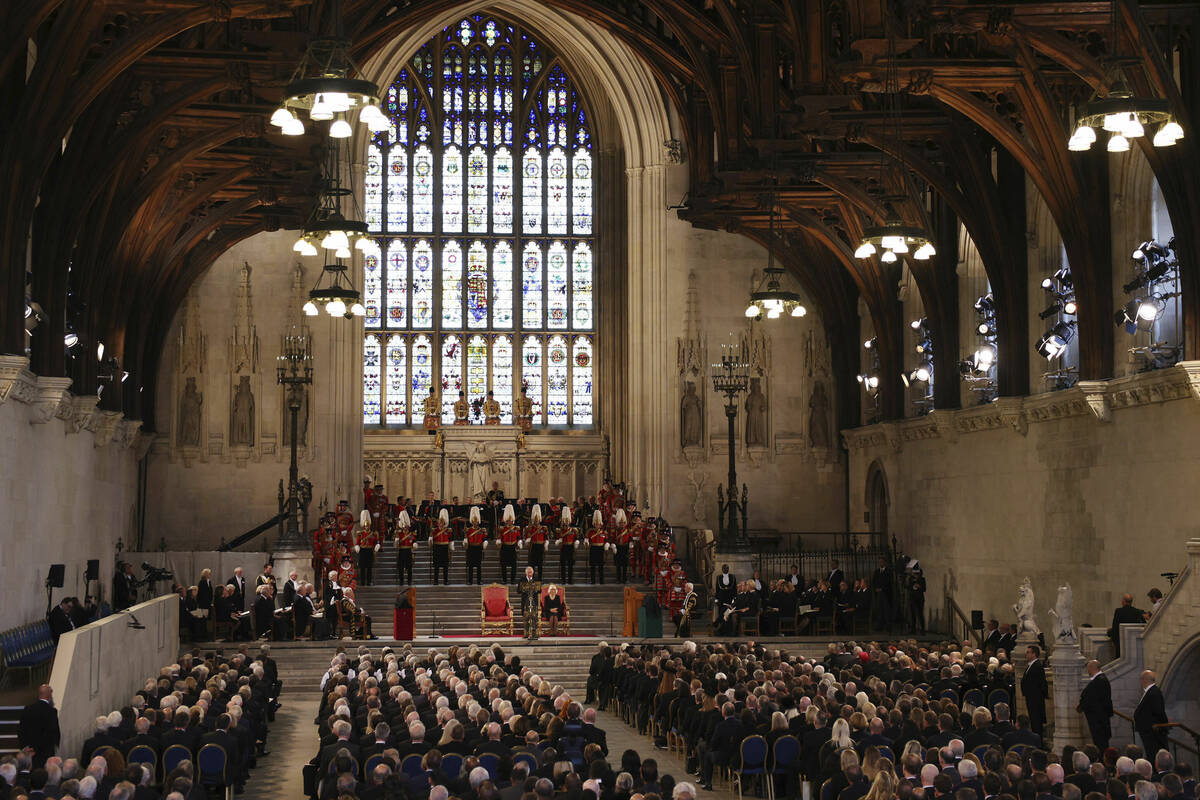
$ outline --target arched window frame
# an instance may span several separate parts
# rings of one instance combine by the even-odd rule
[[[598,357],[596,273],[603,265],[597,262],[592,118],[567,66],[531,31],[492,15],[476,14],[447,27],[415,53],[385,93],[384,110],[393,123],[390,130],[373,137],[367,147],[364,207],[371,231],[378,235],[383,255],[368,267],[366,335],[388,343],[401,336],[407,359],[405,398],[389,402],[387,381],[364,382],[364,423],[369,427],[418,427],[422,423],[421,408],[429,382],[440,389],[442,421],[450,423],[460,388],[473,401],[482,385],[471,373],[470,352],[487,352],[486,389],[496,392],[505,424],[511,421],[516,396],[526,384],[534,401],[534,427],[594,427],[596,405],[591,387]],[[424,335],[433,353],[425,370],[412,363],[422,351],[413,341]],[[566,343],[567,365],[547,364],[557,342]],[[588,369],[573,363],[580,338],[587,342]],[[402,423],[386,408],[407,410]],[[374,385],[383,396],[366,395]],[[536,342],[541,357],[530,359]]]

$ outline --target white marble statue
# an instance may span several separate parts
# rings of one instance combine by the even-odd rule
[[[1075,644],[1077,640],[1073,625],[1072,610],[1073,601],[1071,587],[1065,582],[1058,590],[1055,608],[1049,610],[1049,614],[1055,618],[1057,624],[1056,635],[1056,643]]]
[[[1027,576],[1018,589],[1018,602],[1011,607],[1018,618],[1018,628],[1016,632],[1018,636],[1027,632],[1036,636],[1042,634],[1034,618],[1034,605],[1035,599],[1031,581]]]
[[[469,456],[469,472],[471,493],[472,497],[481,501],[486,498],[489,469],[492,462],[491,454],[485,444],[479,442]]]

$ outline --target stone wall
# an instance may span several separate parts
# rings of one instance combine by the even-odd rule
[[[306,258],[299,272],[292,248],[294,232],[260,233],[225,252],[192,288],[174,322],[163,357],[156,397],[160,436],[151,454],[147,510],[150,542],[165,537],[169,549],[190,550],[212,548],[275,516],[280,480],[286,480],[290,455],[283,392],[276,382],[276,359],[281,351],[281,337],[295,325],[308,325],[313,339],[314,377],[298,435],[300,472],[313,482],[313,505],[345,498],[360,507],[362,427],[359,407],[361,326],[346,320],[302,317],[300,309],[320,269],[317,261]],[[260,548],[274,543],[274,528],[255,543]],[[247,394],[252,400],[253,414],[247,413]]]
[[[101,585],[105,598],[111,598],[111,582],[118,538],[128,547],[135,539],[134,518],[138,453],[149,443],[136,424],[123,421],[119,415],[95,411],[96,397],[74,398],[66,393],[67,379],[39,379],[27,370],[23,358],[1,357],[0,362],[0,453],[0,507],[6,509],[7,535],[0,559],[0,583],[4,588],[4,601],[0,606],[0,630],[45,618],[47,596],[44,587],[50,563],[65,563],[65,586],[53,592],[53,603],[65,596],[85,597],[84,572],[88,559],[100,559]]]
[[[1076,624],[1107,627],[1122,592],[1131,592],[1140,607],[1150,587],[1168,588],[1160,573],[1180,571],[1184,558],[1184,543],[1198,531],[1191,498],[1200,469],[1200,459],[1192,443],[1200,433],[1194,382],[1196,363],[1027,398],[1004,398],[994,404],[951,412],[939,410],[924,418],[843,432],[850,451],[850,516],[855,530],[863,530],[868,472],[876,462],[884,469],[890,502],[889,525],[907,553],[920,559],[928,580],[927,609],[940,610],[944,590],[950,590],[963,610],[980,609],[989,617],[1010,619],[1018,581],[1027,574],[1033,581],[1041,625],[1047,628],[1057,586],[1068,580],[1074,589]]]

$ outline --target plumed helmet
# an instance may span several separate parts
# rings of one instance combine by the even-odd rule
[[[627,521],[626,515],[624,509],[618,508],[614,513],[615,522],[619,525],[625,525]]]
[[[439,512],[438,521],[440,526],[447,527],[449,524],[449,516],[448,509],[443,507]]]
[[[540,505],[536,504],[532,506],[531,515],[531,519],[534,524],[540,524],[542,520],[542,515]]]
[[[407,528],[411,526],[411,521],[407,511],[403,509],[399,512],[398,519],[398,523],[401,528]]]
[[[601,511],[598,509],[594,511],[592,519],[592,523],[595,528],[601,528],[603,525],[603,516]]]
[[[478,506],[472,506],[469,513],[469,520],[472,525],[477,526],[481,524],[481,518]]]
[[[503,510],[502,519],[505,524],[512,524],[515,520],[515,514],[513,506],[507,503]]]
[[[561,511],[561,521],[563,525],[570,525],[572,522],[572,515],[569,507],[563,507]]]
[[[365,528],[370,526],[371,522],[371,517],[370,513],[367,509],[363,509],[360,514],[360,524]]]

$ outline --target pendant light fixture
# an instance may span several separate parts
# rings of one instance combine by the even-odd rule
[[[320,248],[330,251],[336,259],[349,259],[353,248],[367,253],[379,253],[378,243],[369,235],[367,223],[363,219],[353,190],[342,182],[349,174],[348,155],[344,156],[342,140],[330,137],[326,143],[319,189],[313,210],[293,248],[295,252],[307,256],[316,256]]]
[[[361,296],[351,281],[347,273],[347,267],[339,260],[333,263],[327,263],[318,277],[316,284],[309,293],[309,300],[303,307],[304,313],[309,316],[318,316],[322,307],[331,317],[365,317],[366,311],[361,302]]]
[[[1131,89],[1119,61],[1120,37],[1118,0],[1111,0],[1111,31],[1112,57],[1105,81],[1108,91],[1102,99],[1097,91],[1079,111],[1076,129],[1068,141],[1068,150],[1077,152],[1089,150],[1098,139],[1098,130],[1110,133],[1106,146],[1107,152],[1125,152],[1130,149],[1131,140],[1144,137],[1148,126],[1158,126],[1151,140],[1153,147],[1168,147],[1184,136],[1184,131],[1175,119],[1165,98],[1153,97],[1136,97]]]
[[[770,203],[768,250],[768,264],[764,271],[764,279],[759,290],[751,292],[750,302],[745,311],[745,317],[752,319],[775,319],[785,315],[793,317],[804,317],[807,312],[799,294],[782,288],[781,279],[785,273],[784,269],[775,265],[773,253],[775,242],[775,213],[776,197],[772,195]]]
[[[300,115],[307,114],[309,121],[329,121],[329,135],[336,138],[348,138],[353,132],[347,117],[355,111],[359,111],[359,120],[373,132],[388,130],[390,123],[379,107],[380,93],[378,86],[372,82],[353,76],[362,74],[350,55],[351,42],[345,37],[341,0],[330,2],[331,33],[311,40],[285,89],[283,101],[271,116],[270,122],[286,135],[304,135],[307,129]]]
[[[880,147],[879,186],[885,185],[885,166],[890,162],[898,166],[906,194],[884,198],[888,205],[889,215],[882,226],[866,227],[854,254],[855,258],[866,259],[878,254],[884,264],[896,263],[899,255],[910,254],[916,260],[925,261],[937,253],[927,232],[921,228],[905,224],[893,211],[892,202],[903,203],[916,193],[911,184],[911,177],[903,156],[904,151],[903,120],[899,102],[900,91],[894,32],[889,28],[887,35],[887,49],[888,55],[884,87],[886,108],[883,138],[891,141],[891,147]],[[889,158],[886,153],[889,149],[899,156]]]

